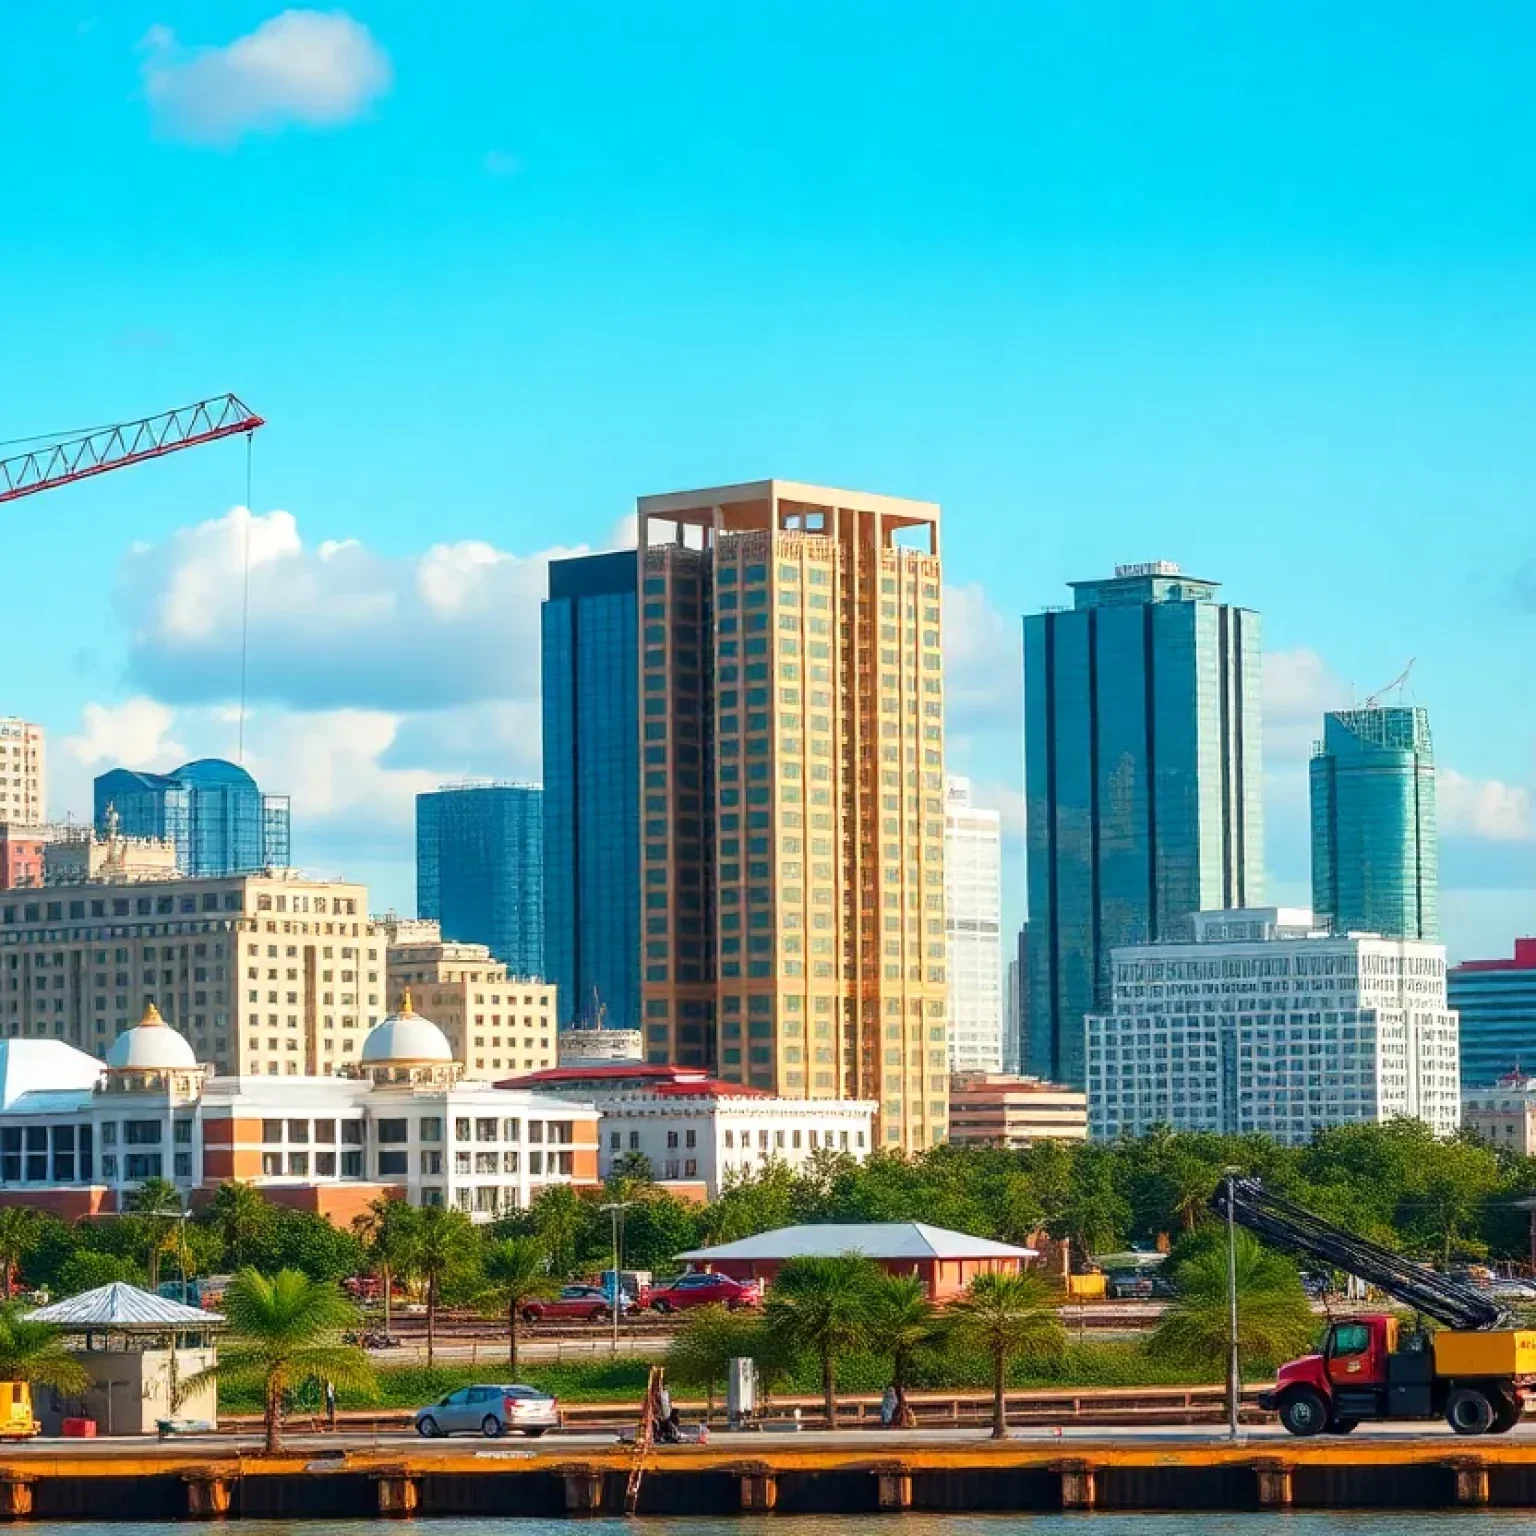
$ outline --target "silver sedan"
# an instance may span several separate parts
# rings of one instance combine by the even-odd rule
[[[472,1385],[450,1393],[438,1402],[420,1410],[414,1416],[414,1427],[421,1436],[429,1438],[456,1433],[477,1433],[491,1439],[509,1432],[521,1432],[534,1439],[559,1425],[558,1401],[553,1396],[525,1385]]]

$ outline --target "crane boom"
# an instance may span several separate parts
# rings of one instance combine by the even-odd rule
[[[191,447],[243,433],[248,435],[266,423],[232,393],[129,422],[109,425],[41,445],[0,461],[0,504]]]
[[[1227,1182],[1220,1184],[1210,1204],[1224,1220],[1230,1212],[1232,1220],[1274,1247],[1316,1259],[1361,1278],[1397,1300],[1452,1329],[1467,1331],[1488,1330],[1508,1323],[1508,1315],[1498,1303],[1476,1290],[1334,1225],[1301,1206],[1265,1189],[1258,1179],[1232,1179],[1230,1203]]]

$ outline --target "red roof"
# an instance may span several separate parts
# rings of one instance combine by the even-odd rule
[[[501,1081],[496,1086],[509,1089],[556,1087],[578,1090],[584,1085],[628,1084],[669,1097],[773,1097],[769,1091],[711,1077],[701,1068],[633,1063],[544,1069]]]
[[[1536,937],[1515,939],[1513,958],[1462,961],[1458,966],[1452,967],[1453,971],[1472,972],[1536,969]]]

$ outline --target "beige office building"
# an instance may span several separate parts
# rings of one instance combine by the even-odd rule
[[[153,1004],[192,1043],[197,1059],[222,1075],[323,1076],[354,1060],[370,1027],[386,1013],[383,942],[370,932],[366,886],[271,874],[18,890],[0,894],[0,1030],[6,1037],[58,1039],[98,1057]]]
[[[879,1146],[917,1151],[944,1139],[947,1120],[943,710],[937,505],[773,480],[640,499],[643,992],[647,1060],[708,1068],[723,1078],[792,1098],[876,1100]]]
[[[557,1028],[556,987],[549,983],[510,978],[505,965],[493,959],[487,945],[433,941],[391,944],[386,952],[389,999],[396,1007],[409,987],[415,1006],[432,1019],[449,1039],[455,1060],[474,1072],[525,1072],[551,1068],[557,1064]]]
[[[43,727],[14,717],[0,717],[0,822],[15,825],[39,825],[45,820],[44,774],[45,770],[45,740]]]

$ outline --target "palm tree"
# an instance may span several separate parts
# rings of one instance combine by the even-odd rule
[[[236,1268],[242,1268],[252,1260],[251,1248],[267,1230],[272,1218],[272,1208],[254,1185],[238,1181],[230,1181],[220,1185],[208,1207],[208,1220],[221,1237],[228,1260]]]
[[[469,1217],[458,1209],[442,1206],[411,1208],[407,1245],[409,1271],[426,1286],[427,1364],[430,1369],[435,1363],[435,1327],[444,1281],[466,1269],[475,1246],[475,1232]]]
[[[266,1452],[280,1454],[284,1395],[311,1378],[362,1389],[373,1385],[372,1365],[361,1349],[342,1343],[342,1332],[356,1323],[356,1310],[334,1283],[314,1280],[297,1270],[284,1270],[269,1278],[247,1266],[230,1281],[221,1305],[231,1331],[216,1363],[186,1382],[188,1393],[218,1377],[255,1379],[262,1382]]]
[[[1007,1433],[1005,1393],[1008,1366],[1015,1357],[1059,1360],[1066,1348],[1066,1337],[1046,1284],[1031,1274],[989,1272],[975,1277],[967,1291],[950,1305],[961,1335],[991,1358],[993,1382],[993,1438],[1003,1439]]]
[[[40,1217],[37,1209],[27,1206],[16,1205],[0,1208],[0,1302],[10,1299],[16,1272],[37,1240]]]
[[[1238,1303],[1238,1365],[1269,1365],[1305,1351],[1315,1331],[1315,1320],[1294,1264],[1241,1229],[1234,1233]],[[1189,1368],[1216,1373],[1229,1366],[1231,1337],[1227,1242],[1212,1242],[1177,1266],[1173,1276],[1176,1292],[1148,1346],[1153,1355]]]
[[[145,1180],[128,1196],[127,1209],[146,1221],[148,1233],[148,1254],[149,1288],[154,1291],[158,1286],[161,1256],[171,1246],[170,1239],[184,1213],[180,1194],[173,1183],[163,1177],[155,1176]]]
[[[910,1428],[916,1423],[906,1397],[915,1354],[920,1348],[937,1342],[942,1336],[946,1321],[933,1306],[924,1284],[916,1276],[883,1274],[873,1286],[870,1295],[870,1340],[891,1358],[891,1385],[895,1394],[895,1409],[891,1427]]]
[[[88,1371],[64,1345],[60,1331],[50,1324],[29,1321],[11,1304],[0,1305],[0,1380],[21,1380],[35,1386],[51,1388],[66,1396],[81,1396],[91,1387],[92,1379]]]
[[[528,1237],[513,1237],[491,1243],[484,1254],[484,1267],[487,1278],[492,1282],[490,1293],[506,1311],[508,1322],[508,1363],[510,1372],[515,1378],[518,1368],[518,1325],[523,1308],[530,1302],[552,1295],[558,1288],[550,1274],[547,1255],[537,1239]]]
[[[384,1334],[390,1334],[392,1323],[392,1293],[394,1280],[409,1275],[414,1237],[414,1209],[402,1200],[390,1197],[378,1197],[353,1221],[353,1231],[366,1246],[373,1273],[380,1279],[383,1296]]]
[[[873,1288],[880,1272],[873,1262],[854,1253],[835,1257],[809,1257],[787,1260],[776,1276],[764,1311],[769,1323],[802,1350],[814,1354],[820,1365],[826,1428],[836,1427],[836,1366],[838,1357],[864,1343],[869,1335]]]

